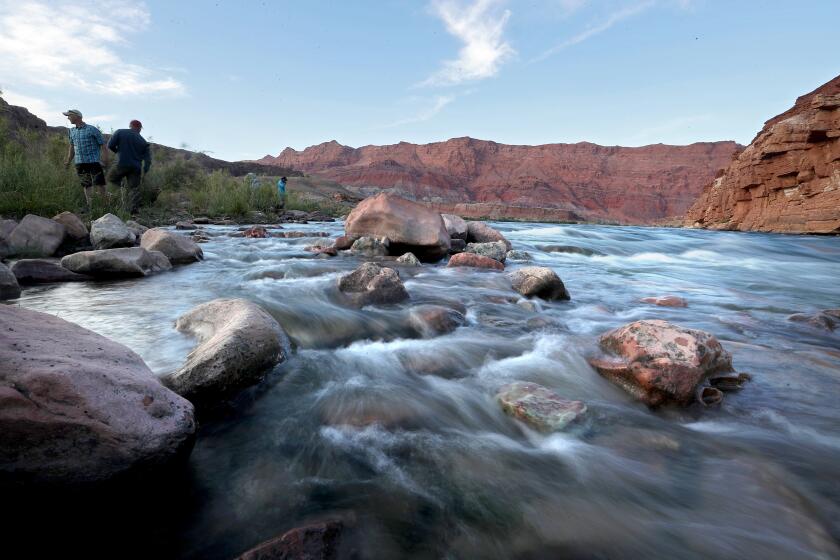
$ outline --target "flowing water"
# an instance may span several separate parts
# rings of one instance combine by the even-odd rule
[[[840,558],[840,336],[786,320],[789,314],[840,306],[840,239],[666,229],[517,223],[493,224],[538,265],[554,267],[572,295],[571,302],[524,304],[500,273],[427,265],[399,270],[412,299],[403,305],[357,309],[341,306],[335,294],[336,279],[362,262],[355,257],[316,258],[302,249],[314,239],[241,239],[220,235],[204,246],[206,261],[142,280],[55,285],[26,290],[17,304],[61,316],[131,347],[160,375],[178,368],[195,342],[173,330],[174,319],[194,306],[218,297],[245,297],[260,304],[283,325],[296,347],[290,359],[236,399],[227,411],[203,422],[185,474],[170,493],[129,500],[116,493],[91,508],[79,503],[79,519],[67,520],[89,545],[107,532],[118,536],[128,550],[145,550],[148,557],[226,559],[308,520],[338,516],[352,524],[350,547],[362,558]],[[754,375],[742,391],[728,394],[720,407],[650,410],[596,374],[586,363],[600,333],[634,320],[658,318],[710,332],[732,353],[736,369]],[[560,434],[540,435],[505,415],[493,398],[498,387],[513,380],[534,381],[588,405],[586,418]],[[447,335],[425,338],[409,325],[411,307],[435,303],[464,311],[469,323]],[[688,308],[665,308],[639,303],[639,298],[667,294],[686,297]],[[286,226],[340,235],[341,223]],[[544,252],[546,244],[573,246],[583,252]]]

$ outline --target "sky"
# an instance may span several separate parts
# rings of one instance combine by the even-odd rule
[[[124,127],[134,117],[144,122],[144,135],[156,142],[197,150],[228,160],[255,159],[291,147],[299,149],[333,139],[353,147],[401,142],[425,143],[466,136],[511,144],[592,142],[605,145],[687,144],[699,141],[734,140],[747,145],[768,119],[790,107],[796,98],[840,74],[840,0],[387,0],[369,1],[193,0],[131,2],[124,0],[0,0],[0,87],[7,102],[25,106],[52,125],[67,124],[60,112],[76,107],[105,132]]]

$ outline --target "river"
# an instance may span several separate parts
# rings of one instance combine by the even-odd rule
[[[64,519],[79,539],[67,547],[95,543],[104,533],[149,557],[226,559],[308,520],[337,516],[353,525],[346,543],[361,558],[837,558],[840,548],[840,336],[787,320],[788,314],[840,307],[840,238],[585,225],[493,223],[534,264],[555,268],[571,293],[571,302],[522,304],[501,273],[427,265],[399,270],[412,299],[404,305],[358,309],[341,306],[334,294],[336,279],[362,262],[356,257],[316,258],[302,249],[315,239],[244,239],[222,235],[234,228],[207,227],[219,235],[203,246],[206,261],[148,278],[116,282],[71,283],[26,289],[16,304],[58,315],[131,347],[160,375],[178,368],[195,342],[173,330],[174,319],[196,305],[220,297],[243,297],[262,305],[285,327],[295,351],[258,386],[243,392],[226,411],[203,421],[186,471],[166,494],[148,490],[148,500],[114,494],[90,504],[81,503]],[[754,377],[740,392],[729,393],[720,407],[650,410],[598,375],[586,362],[602,332],[635,320],[657,318],[712,332],[732,354],[735,368]],[[586,418],[560,434],[540,435],[505,415],[494,400],[495,389],[512,380],[534,381],[588,405]],[[433,302],[465,311],[469,324],[447,335],[422,339],[407,325],[410,307]],[[640,298],[667,294],[685,297],[686,309],[640,304]],[[286,225],[287,230],[324,231],[340,236],[343,224]],[[541,251],[546,244],[576,246],[588,254]],[[48,522],[38,534],[57,531]]]

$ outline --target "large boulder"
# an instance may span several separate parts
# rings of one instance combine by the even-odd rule
[[[465,252],[472,253],[488,257],[498,261],[504,263],[506,259],[506,255],[508,250],[504,242],[500,241],[495,242],[475,243],[468,243],[466,246]]]
[[[366,257],[379,257],[388,255],[389,251],[389,240],[386,238],[377,238],[369,236],[363,236],[356,240],[352,245],[350,251],[355,254]]]
[[[136,239],[140,239],[145,232],[149,230],[149,228],[133,220],[126,221],[126,225],[131,232],[134,233]]]
[[[465,252],[452,255],[447,263],[447,267],[469,267],[499,270],[504,270],[504,264],[494,259],[473,253],[467,253]]]
[[[289,338],[276,320],[259,306],[245,299],[218,299],[198,306],[180,317],[175,324],[176,329],[198,338],[199,344],[191,351],[182,367],[164,379],[164,383],[178,393],[199,404],[211,404],[212,400],[230,395],[236,391],[257,383],[270,368],[286,359],[290,350]]]
[[[375,263],[368,262],[363,264],[351,273],[340,277],[338,281],[338,290],[357,305],[384,304],[400,303],[410,297],[404,286],[397,271],[391,268],[383,267]]]
[[[90,280],[92,277],[75,273],[61,266],[60,261],[56,259],[22,259],[13,263],[11,270],[20,285],[27,285],[47,283],[81,281]]]
[[[506,413],[541,431],[546,432],[561,430],[584,414],[588,407],[581,401],[564,399],[546,387],[534,383],[524,382],[515,382],[503,386],[495,396]]]
[[[20,287],[16,277],[10,269],[0,261],[0,300],[10,299],[14,299],[19,297],[21,293]]]
[[[108,213],[91,223],[90,235],[91,243],[95,249],[107,249],[133,246],[135,241],[135,235],[120,218],[112,214]]]
[[[388,193],[381,193],[360,202],[347,218],[345,228],[347,236],[360,236],[385,237],[389,239],[391,254],[399,255],[411,251],[422,260],[429,261],[439,260],[449,252],[450,238],[443,221],[439,214],[420,204]]]
[[[0,219],[0,259],[12,253],[8,244],[8,238],[12,232],[17,227],[18,223],[14,220],[8,219]]]
[[[505,243],[507,250],[512,250],[510,242],[499,232],[485,223],[477,221],[467,222],[467,242],[481,243],[501,241]]]
[[[63,242],[66,235],[66,228],[57,222],[47,218],[29,214],[24,217],[11,233],[7,240],[9,254],[30,257],[45,257],[52,256]]]
[[[732,371],[731,357],[714,336],[703,331],[686,328],[661,320],[643,320],[634,322],[608,332],[600,337],[600,347],[612,356],[606,359],[589,359],[590,363],[599,373],[618,385],[635,397],[651,406],[669,403],[687,404],[694,400],[697,389],[709,374]]]
[[[69,211],[65,211],[53,217],[52,219],[65,227],[67,234],[67,236],[75,240],[81,240],[88,237],[89,233],[86,227],[80,218],[75,214]]]
[[[79,326],[51,315],[15,307],[0,307],[0,414],[0,475],[6,479],[58,483],[73,483],[99,481],[142,468],[160,465],[189,452],[195,428],[193,405],[163,386],[139,356],[124,346]]]
[[[441,214],[445,226],[450,237],[453,238],[465,240],[467,239],[467,228],[468,230],[467,222],[459,216],[450,214]]]
[[[538,297],[547,300],[569,300],[570,297],[562,281],[552,269],[545,267],[532,266],[519,269],[509,274],[508,276],[514,289],[525,297]]]
[[[203,251],[195,242],[187,237],[162,228],[154,228],[146,231],[142,235],[140,246],[149,251],[159,251],[165,255],[172,264],[180,264],[194,262],[203,259]]]
[[[170,269],[171,265],[165,255],[157,251],[151,252],[141,247],[134,247],[78,252],[61,258],[61,266],[73,272],[98,277],[122,277],[145,276]]]

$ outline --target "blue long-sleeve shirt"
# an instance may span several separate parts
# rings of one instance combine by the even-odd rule
[[[130,129],[119,129],[113,134],[108,143],[108,149],[118,154],[118,166],[123,167],[129,167],[139,169],[143,168],[147,173],[151,165],[151,152],[149,143],[137,132]]]

